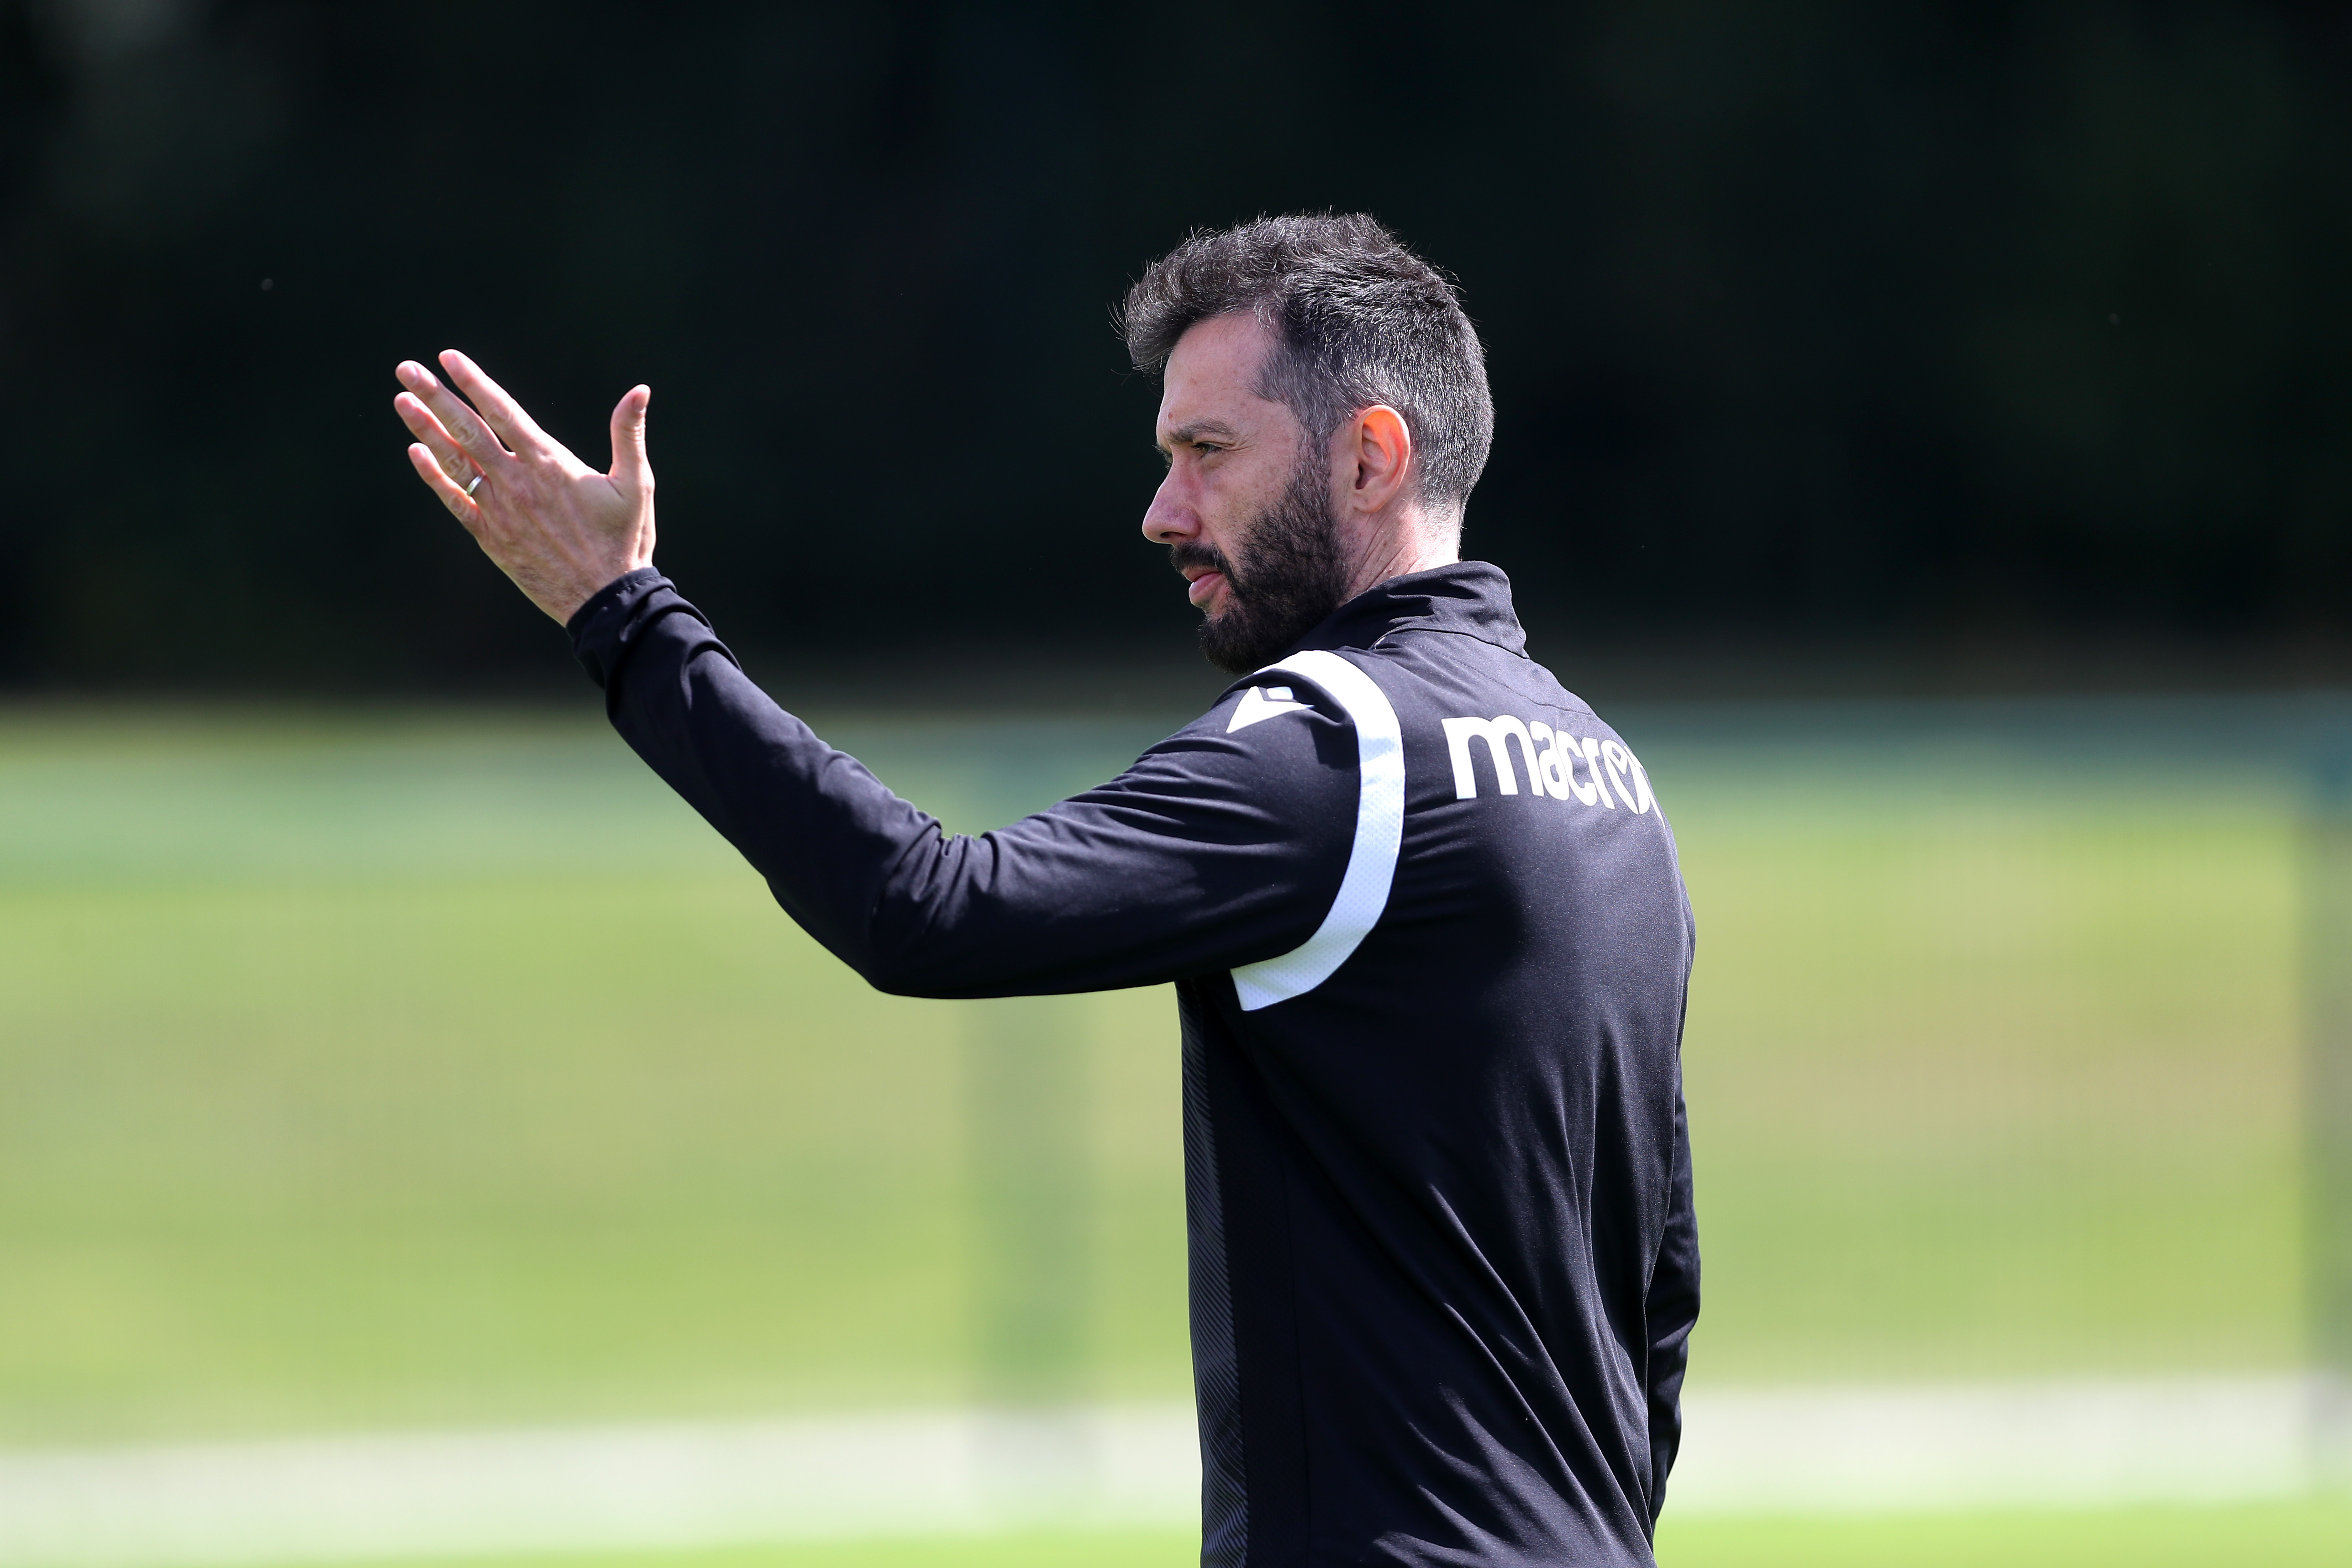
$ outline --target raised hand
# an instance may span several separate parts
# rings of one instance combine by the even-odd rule
[[[416,440],[407,450],[421,478],[495,562],[540,609],[564,623],[604,585],[652,560],[655,541],[654,481],[645,445],[649,388],[641,384],[626,393],[611,415],[612,466],[609,473],[593,470],[541,429],[513,399],[464,354],[448,350],[438,360],[463,399],[418,362],[404,361],[394,372],[404,387],[394,406]]]

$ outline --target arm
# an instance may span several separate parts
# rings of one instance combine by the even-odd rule
[[[982,996],[1119,988],[1222,970],[1288,952],[1311,935],[1340,883],[1354,831],[1356,746],[1343,712],[1328,704],[1228,733],[1229,702],[1149,752],[1118,779],[1002,830],[974,837],[951,836],[771,700],[746,676],[699,612],[653,570],[645,568],[598,592],[571,623],[576,647],[623,737],[761,871],[786,912],[879,989],[930,996]]]
[[[1646,1373],[1653,1470],[1651,1496],[1654,1528],[1681,1439],[1680,1395],[1688,1357],[1687,1340],[1700,1310],[1700,1272],[1686,1116],[1680,1090],[1675,1097],[1675,1132],[1667,1216],[1646,1300],[1649,1351]]]
[[[699,613],[653,571],[653,479],[645,449],[646,387],[633,388],[613,413],[613,468],[598,474],[550,437],[468,359],[451,353],[440,363],[471,405],[415,361],[401,364],[395,409],[417,439],[409,455],[426,484],[536,605],[573,630],[576,651],[606,692],[609,713],[627,742],[749,858],[794,919],[879,988],[920,995],[976,996],[1106,989],[1213,972],[1287,952],[1312,935],[1341,879],[1353,835],[1356,751],[1342,709],[1328,704],[1230,733],[1217,712],[1150,752],[1118,780],[992,835],[951,837],[753,687]]]

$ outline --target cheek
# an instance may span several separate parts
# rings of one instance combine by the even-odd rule
[[[1203,528],[1222,546],[1244,539],[1251,523],[1278,500],[1279,485],[1270,488],[1263,482],[1265,476],[1247,468],[1230,467],[1202,476],[1195,498]]]

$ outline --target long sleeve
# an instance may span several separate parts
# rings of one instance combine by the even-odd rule
[[[1682,1429],[1680,1396],[1688,1358],[1688,1339],[1700,1310],[1700,1270],[1686,1114],[1679,1089],[1675,1096],[1674,1149],[1667,1217],[1646,1300],[1649,1346],[1647,1384],[1653,1482],[1651,1493],[1653,1527],[1664,1500],[1667,1479],[1678,1450]]]
[[[629,745],[751,861],[792,918],[880,990],[944,997],[1057,993],[1139,985],[1220,971],[1285,953],[1307,940],[1337,893],[1353,835],[1357,748],[1343,709],[1311,699],[1279,721],[1229,727],[1232,699],[1149,752],[1118,779],[1005,828],[978,837],[952,836],[778,706],[752,683],[699,612],[649,567],[619,579],[585,604],[571,624],[577,657],[605,691],[609,717]]]

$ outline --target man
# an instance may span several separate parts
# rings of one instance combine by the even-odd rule
[[[756,689],[700,615],[656,572],[643,385],[614,409],[611,472],[588,470],[460,354],[441,361],[469,406],[412,361],[397,402],[419,474],[532,600],[567,626],[622,735],[763,873],[785,911],[878,988],[908,995],[978,997],[1175,984],[1181,1022],[1193,1349],[1203,1464],[1204,1563],[1221,1568],[1308,1564],[1643,1564],[1677,1440],[1685,1340],[1697,1311],[1697,1260],[1677,1055],[1692,934],[1671,838],[1643,768],[1615,734],[1527,655],[1503,574],[1456,554],[1465,500],[1485,462],[1492,425],[1481,347],[1449,284],[1368,216],[1287,216],[1196,237],[1145,271],[1122,317],[1136,364],[1164,373],[1157,436],[1169,469],[1142,524],[1187,580],[1209,658],[1242,677],[1210,710],[1108,784],[993,834],[951,837]]]

